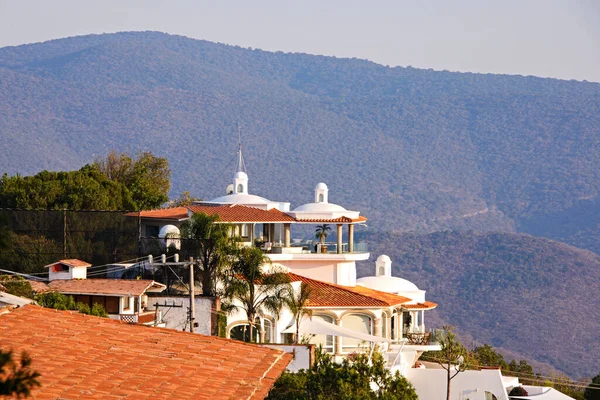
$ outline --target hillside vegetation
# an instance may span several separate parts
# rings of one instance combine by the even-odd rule
[[[409,234],[372,234],[368,237],[373,256],[388,254],[393,261],[392,274],[413,281],[419,288],[427,290],[427,298],[439,304],[438,308],[428,314],[428,326],[440,326],[446,323],[457,325],[461,331],[469,334],[480,343],[488,343],[500,349],[510,350],[530,359],[549,364],[573,377],[592,376],[600,370],[600,333],[596,316],[598,312],[598,293],[600,289],[600,256],[554,241],[522,234],[439,232],[425,235]],[[362,262],[359,268],[359,275],[373,275],[374,262]]]
[[[210,198],[222,195],[232,176],[238,124],[241,128],[252,193],[298,205],[312,200],[312,189],[319,180],[329,183],[332,201],[361,211],[386,231],[469,229],[484,231],[530,231],[599,251],[598,214],[593,212],[600,182],[600,84],[530,77],[455,73],[382,66],[364,60],[264,52],[152,32],[139,32],[76,37],[48,42],[0,49],[0,140],[7,145],[0,148],[0,169],[10,174],[34,174],[43,169],[58,170],[78,169],[96,155],[103,155],[112,150],[135,152],[145,149],[168,158],[173,172],[172,196],[188,189],[195,197]],[[556,225],[555,216],[587,213],[594,216],[586,227]]]

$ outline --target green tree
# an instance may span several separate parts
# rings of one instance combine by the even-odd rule
[[[91,307],[87,304],[76,302],[72,296],[56,292],[47,292],[36,295],[35,299],[40,306],[60,310],[76,310],[83,314],[101,317],[109,317],[105,309],[101,304],[95,303]]]
[[[202,296],[216,296],[216,283],[222,272],[225,266],[229,264],[231,257],[235,250],[233,239],[230,234],[231,228],[230,224],[219,223],[219,217],[216,215],[207,215],[203,213],[196,213],[181,225],[182,253],[190,256],[194,256],[196,260],[202,282]]]
[[[468,364],[467,359],[469,356],[468,352],[464,346],[460,343],[453,331],[454,328],[450,326],[444,326],[444,334],[438,339],[442,350],[428,353],[428,357],[439,364],[444,369],[447,371],[447,387],[446,400],[450,400],[451,380],[461,372],[464,372],[467,368]]]
[[[257,329],[262,342],[263,333],[261,325],[255,326],[256,318],[266,312],[271,312],[277,316],[284,305],[285,300],[290,291],[290,279],[288,274],[276,271],[266,271],[264,266],[270,264],[270,260],[260,249],[253,247],[244,247],[239,249],[232,264],[230,273],[225,282],[225,297],[229,302],[229,310],[240,309],[244,310],[247,316],[249,333]]]
[[[122,184],[130,190],[133,199],[139,209],[151,209],[156,208],[168,201],[168,195],[170,188],[170,178],[171,172],[169,168],[169,164],[167,158],[157,157],[151,152],[140,152],[135,159],[130,155],[125,153],[119,154],[113,151],[107,155],[105,159],[96,159],[93,165],[111,180]]]
[[[299,343],[299,333],[300,323],[303,317],[307,312],[306,308],[309,302],[309,298],[312,291],[310,286],[303,281],[297,294],[290,285],[290,292],[287,293],[284,299],[284,303],[292,314],[296,325],[296,332],[294,338],[294,343]]]
[[[33,297],[33,291],[30,282],[22,277],[13,275],[0,275],[0,284],[5,287],[7,293],[17,296],[32,299]]]
[[[32,360],[26,352],[22,352],[19,362],[15,362],[12,350],[6,351],[0,350],[0,396],[15,396],[18,398],[30,396],[31,389],[41,386],[39,381],[40,373],[31,369]]]
[[[585,388],[584,395],[585,400],[600,400],[600,374],[597,374],[592,380],[589,385]]]
[[[482,366],[500,366],[502,370],[506,370],[508,366],[504,359],[504,357],[496,351],[493,347],[488,344],[482,345],[484,346],[476,347],[472,353],[473,359],[477,365]]]
[[[323,244],[325,240],[329,235],[329,233],[331,230],[330,226],[327,224],[317,225],[315,232],[315,237]]]
[[[416,400],[418,397],[412,385],[402,376],[397,371],[394,375],[386,368],[383,356],[380,352],[375,351],[371,360],[364,354],[358,354],[348,357],[340,364],[333,362],[331,356],[325,353],[319,348],[316,353],[315,363],[307,370],[302,370],[296,373],[284,372],[270,391],[267,399],[272,400],[294,399],[299,400],[327,400],[332,399],[349,400],[370,399],[393,400]]]

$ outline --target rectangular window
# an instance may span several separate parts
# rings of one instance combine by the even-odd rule
[[[123,311],[130,310],[130,299],[129,297],[125,297],[123,298],[122,299],[123,307]]]
[[[146,225],[145,232],[145,236],[148,237],[158,237],[160,229],[160,227],[155,225]]]

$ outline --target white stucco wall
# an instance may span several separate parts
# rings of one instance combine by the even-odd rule
[[[451,381],[451,400],[485,400],[485,391],[490,392],[496,396],[498,400],[509,400],[503,384],[502,376],[500,370],[490,370],[472,371],[468,370],[460,373]],[[443,369],[426,369],[412,368],[405,372],[405,376],[412,384],[416,390],[420,400],[436,400],[445,399],[446,393],[447,371]]]
[[[293,353],[294,357],[293,359],[286,369],[287,371],[292,372],[296,372],[302,369],[307,369],[311,366],[312,360],[314,356],[314,345],[285,345],[265,344],[261,344],[261,346],[272,348],[280,349],[288,353]]]
[[[189,296],[152,296],[148,298],[147,310],[155,310],[155,304],[169,304],[182,305],[182,307],[159,307],[159,310],[162,311],[163,319],[166,328],[182,331],[189,331],[188,311],[190,303]],[[198,325],[193,332],[210,336],[211,330],[211,309],[214,299],[200,296],[195,298],[195,321]]]

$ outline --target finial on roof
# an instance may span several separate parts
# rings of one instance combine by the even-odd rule
[[[238,151],[238,166],[236,172],[246,172],[245,164],[243,158],[242,152],[241,131],[241,127],[238,123],[238,142],[239,146]]]
[[[241,131],[240,125],[238,123],[238,140],[239,144],[238,155],[238,166],[233,178],[233,194],[248,194],[248,177],[246,172],[245,165],[242,154]]]

